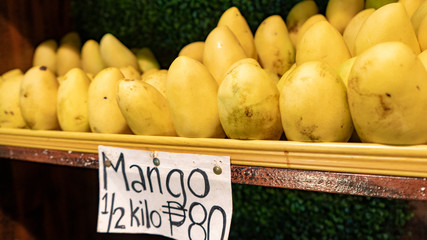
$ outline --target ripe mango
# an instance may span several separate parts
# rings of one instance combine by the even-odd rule
[[[353,127],[347,100],[346,89],[336,70],[326,63],[321,61],[312,61],[303,63],[295,68],[283,84],[280,94],[280,109],[283,129],[288,140],[316,142],[344,142],[348,141],[353,131]]]
[[[408,15],[405,9],[401,3],[392,3],[385,5],[373,12],[363,23],[355,39],[354,46],[354,57],[362,53],[362,52],[379,43],[393,41],[400,41],[408,45],[414,51],[415,55],[420,53],[420,47],[418,43],[417,37]]]
[[[147,47],[143,47],[145,48],[138,49],[136,53],[136,56],[139,68],[143,73],[148,71],[152,69],[160,69],[160,65],[151,49]]]
[[[224,25],[229,27],[229,28],[234,34],[237,38],[240,44],[244,50],[247,56],[254,59],[257,59],[257,53],[254,41],[254,37],[250,28],[246,20],[237,7],[233,6],[226,10],[221,16],[218,22],[218,26],[222,26]]]
[[[173,123],[178,136],[185,137],[224,138],[225,135],[221,126],[218,114],[217,94],[218,90],[218,84],[205,66],[197,60],[184,56],[179,56],[171,64],[168,71],[166,85],[166,93]]]
[[[305,1],[300,1],[293,6],[286,17],[286,21],[289,31],[289,35],[291,40],[295,47],[297,44],[297,38],[300,29],[307,19],[308,19],[312,16],[319,13],[319,9],[315,1],[311,0],[303,0]]]
[[[329,0],[326,9],[325,15],[329,22],[342,34],[350,21],[353,17],[365,7],[365,0]]]
[[[100,50],[98,42],[92,39],[90,39],[86,41],[82,47],[81,52],[81,62],[82,70],[86,72],[86,73],[90,73],[94,75],[96,75],[98,72],[107,67],[103,60],[101,56]]]
[[[245,62],[230,70],[225,77],[218,91],[218,107],[221,124],[227,136],[233,139],[264,139],[279,140],[283,132],[281,124],[279,106],[279,93],[276,84],[266,71],[259,66]]]
[[[101,133],[131,133],[126,121],[121,112],[116,99],[117,90],[119,82],[124,76],[118,68],[112,67],[107,67],[99,72],[92,81],[89,87],[88,94],[88,114],[90,127],[92,132]]]
[[[427,143],[427,72],[421,61],[409,46],[399,41],[377,44],[364,52],[356,58],[349,76],[348,85],[348,99],[351,113],[355,128],[361,140],[367,142],[402,145]]]
[[[281,16],[277,15],[272,15],[274,16],[267,17],[258,27],[255,34],[255,43],[259,58],[259,61],[262,67],[271,71],[281,76],[290,68],[295,61],[295,50],[288,33],[287,27]]]
[[[68,33],[61,39],[60,44],[57,50],[57,54],[56,59],[57,62],[56,67],[56,72],[58,76],[62,76],[66,74],[70,70],[73,68],[81,68],[81,60],[80,56],[81,44],[80,36],[75,32]]]
[[[33,66],[45,66],[51,70],[52,72],[56,73],[57,69],[57,53],[56,53],[58,46],[57,42],[53,39],[49,39],[40,43],[35,49],[33,56]]]
[[[205,45],[203,59],[203,63],[207,68],[219,85],[221,84],[223,76],[230,66],[234,63],[239,60],[247,57],[245,52],[238,40],[234,34],[227,26],[223,25],[224,26],[218,26],[211,31],[208,35],[205,41]]]
[[[119,84],[117,92],[117,101],[120,109],[130,128],[134,134],[156,136],[176,136],[176,132],[173,125],[166,98],[155,88],[146,82],[133,79],[122,79]]]
[[[145,74],[141,77],[141,80],[149,84],[154,87],[166,98],[167,98],[166,91],[166,84],[168,72],[169,71],[165,69],[161,69],[161,70],[154,71],[150,71]]]
[[[99,44],[101,56],[105,64],[109,67],[115,67],[117,68],[129,66],[129,65],[136,69],[140,69],[135,54],[128,48],[118,39],[110,33],[106,33],[101,39]]]
[[[3,80],[0,76],[0,128],[26,128],[26,124],[23,117],[20,109],[19,100],[19,95],[20,87],[23,77],[22,73],[21,75],[16,75],[11,77],[3,78]]]
[[[342,36],[335,27],[334,27],[327,21],[318,21],[308,28],[298,44],[296,52],[296,62],[297,66],[305,62],[314,61],[323,61],[331,65],[335,69],[337,69],[341,63],[350,58],[350,53],[346,45]]]
[[[89,132],[90,130],[88,115],[88,91],[90,83],[90,80],[85,72],[79,68],[73,68],[63,76],[63,80],[59,86],[57,98],[57,113],[59,124],[62,130],[66,131],[83,132]]]
[[[187,56],[199,61],[199,62],[203,62],[203,55],[205,44],[205,42],[203,41],[195,41],[197,42],[192,42],[186,45],[182,48],[178,54],[178,56]]]
[[[57,117],[57,103],[58,82],[54,73],[45,66],[38,66],[30,68],[25,74],[21,82],[19,96],[19,103],[22,115],[29,128],[39,130],[54,130],[59,129],[59,125]]]
[[[366,20],[375,10],[376,9],[370,8],[361,11],[357,14],[351,19],[343,33],[343,37],[346,44],[352,56],[354,56],[355,55],[354,50],[354,45],[355,39],[362,25]]]

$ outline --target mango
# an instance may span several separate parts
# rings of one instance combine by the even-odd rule
[[[34,51],[33,58],[32,66],[45,66],[51,70],[52,72],[56,73],[57,69],[57,53],[56,53],[58,46],[56,40],[52,39],[48,39],[38,44]]]
[[[119,84],[116,97],[118,105],[125,119],[133,133],[139,135],[162,136],[176,136],[176,132],[173,125],[166,98],[155,88],[146,82],[133,79],[122,79]]]
[[[363,0],[329,0],[327,4],[325,15],[327,19],[331,24],[333,26],[342,34],[344,31],[347,25],[355,15],[359,12],[364,9],[365,1]]]
[[[62,83],[59,85],[57,99],[57,114],[60,127],[63,131],[84,132],[89,132],[90,130],[88,115],[88,91],[90,83],[90,80],[85,72],[79,68],[73,68],[64,75]]]
[[[94,75],[96,75],[98,72],[107,67],[103,60],[101,56],[99,44],[98,42],[92,39],[88,39],[83,45],[81,51],[81,64],[82,70],[86,72],[86,73],[90,73]]]
[[[302,37],[297,47],[296,54],[296,62],[297,66],[305,62],[314,61],[323,61],[329,64],[335,69],[337,69],[341,63],[351,57],[348,49],[341,34],[327,21],[320,21],[313,24],[305,33]]]
[[[21,83],[24,76],[22,75],[17,75],[6,78],[0,78],[0,128],[26,128],[26,124],[22,115],[20,107],[19,100],[20,96],[19,95]]]
[[[132,133],[128,126],[124,117],[121,112],[116,99],[118,85],[120,81],[124,76],[118,68],[112,67],[107,67],[99,72],[92,81],[89,87],[88,94],[88,115],[90,127],[92,132],[101,133]]]
[[[9,70],[2,74],[1,77],[4,79],[13,78],[11,77],[19,76],[23,76],[24,74],[21,69],[17,68],[16,68]]]
[[[62,76],[66,74],[70,70],[73,68],[81,68],[81,55],[80,57],[81,43],[80,36],[75,32],[70,32],[62,37],[61,41],[56,53],[56,72],[58,76]]]
[[[227,136],[233,139],[260,139],[279,140],[283,132],[281,125],[279,106],[279,92],[275,82],[264,69],[259,66],[247,62],[239,65],[227,73],[218,91],[218,107],[221,124]]]
[[[351,19],[343,33],[343,38],[352,56],[355,56],[354,47],[355,38],[359,32],[362,25],[366,20],[375,10],[376,9],[370,8],[361,11],[357,14]]]
[[[255,44],[259,57],[259,61],[262,67],[271,71],[281,76],[288,70],[295,61],[295,50],[288,33],[287,27],[281,16],[277,15],[273,15],[266,18],[258,27],[255,34]]]
[[[344,84],[335,70],[327,63],[320,61],[312,61],[303,63],[295,68],[284,83],[280,93],[280,110],[283,129],[288,140],[298,141],[319,142],[345,142],[349,140],[353,130],[352,121],[347,100],[346,90]]]
[[[406,11],[401,3],[391,3],[381,7],[371,14],[363,23],[355,39],[354,46],[354,57],[362,53],[362,52],[379,43],[393,41],[400,41],[408,45],[413,50],[415,54],[420,54],[420,49],[416,34]]]
[[[343,62],[339,67],[337,71],[338,71],[338,74],[346,87],[347,89],[349,75],[350,75],[351,70],[356,59],[356,57],[352,57]]]
[[[239,60],[248,57],[234,34],[228,27],[223,25],[224,26],[218,26],[211,31],[208,35],[205,41],[205,45],[203,59],[203,63],[207,68],[219,85],[221,84],[223,76],[230,66],[234,63]]]
[[[146,72],[152,69],[160,69],[160,65],[151,49],[147,47],[143,47],[145,48],[138,49],[136,53],[136,56],[139,68],[142,72]]]
[[[361,54],[356,58],[349,76],[348,85],[348,99],[351,113],[355,128],[362,142],[366,142],[399,145],[418,144],[425,144],[427,140],[427,99],[427,72],[421,61],[409,46],[399,41],[378,43]]]
[[[178,56],[187,56],[199,61],[199,62],[203,62],[203,55],[204,51],[205,43],[204,41],[194,41],[196,42],[192,42],[186,45],[179,51]]]
[[[257,52],[255,46],[254,37],[250,28],[246,20],[237,7],[234,6],[227,9],[221,16],[218,22],[218,26],[222,26],[224,25],[229,27],[229,28],[234,34],[237,38],[240,44],[244,50],[247,56],[254,59],[257,59]]]
[[[312,16],[319,13],[319,9],[315,1],[311,0],[303,0],[305,1],[300,1],[293,6],[289,11],[288,15],[286,17],[286,21],[288,28],[289,32],[289,36],[294,46],[298,45],[297,44],[297,38],[299,34],[300,29],[307,19],[308,19]]]
[[[309,27],[310,27],[315,23],[319,21],[327,21],[327,20],[324,15],[320,14],[316,14],[310,17],[303,23],[298,32],[297,37],[295,44],[295,47],[297,47],[302,37],[305,33]]]
[[[165,69],[161,69],[161,70],[149,72],[141,77],[141,80],[149,84],[154,87],[166,98],[167,98],[166,91],[166,84],[168,72],[169,71]]]
[[[101,39],[99,44],[101,56],[105,64],[109,67],[115,67],[117,68],[131,66],[136,69],[139,69],[139,65],[136,57],[134,53],[128,48],[118,39],[110,33],[106,33]]]
[[[173,124],[178,136],[185,137],[214,138],[223,138],[225,135],[220,122],[218,112],[217,96],[218,88],[218,84],[207,68],[203,64],[196,60],[185,56],[179,56],[173,61],[168,70],[166,85],[166,93]]]
[[[37,130],[55,130],[59,129],[59,125],[57,117],[57,102],[58,82],[54,73],[45,66],[37,66],[31,68],[25,72],[24,77],[21,82],[19,97],[19,103],[22,115],[28,127]]]
[[[124,77],[125,78],[130,79],[141,80],[141,76],[140,72],[130,65],[129,66],[121,67],[119,68],[122,73]]]

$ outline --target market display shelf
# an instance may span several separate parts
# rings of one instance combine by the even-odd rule
[[[248,140],[143,136],[124,134],[112,134],[80,133],[57,131],[40,131],[24,129],[0,129],[0,157],[27,161],[70,166],[92,168],[98,168],[98,146],[100,145],[142,150],[230,156],[232,167],[232,181],[238,183],[306,190],[380,197],[414,199],[427,200],[426,192],[427,184],[427,145],[411,146],[391,146],[376,144],[354,143],[312,143],[288,141]]]

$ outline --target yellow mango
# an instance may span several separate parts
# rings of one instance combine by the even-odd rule
[[[280,139],[283,131],[281,125],[279,106],[279,93],[276,84],[266,71],[259,66],[249,63],[242,63],[230,71],[225,77],[218,91],[218,107],[221,124],[227,136],[233,139],[263,139],[276,140]]]
[[[418,53],[418,57],[426,68],[427,70],[427,50],[422,51],[419,55]]]
[[[120,80],[124,77],[120,70],[114,67],[107,67],[99,72],[92,81],[89,87],[88,94],[88,114],[90,127],[92,132],[101,133],[131,133],[126,121],[121,112],[116,99],[118,85]]]
[[[312,25],[306,32],[302,37],[298,45],[296,52],[296,62],[297,66],[298,66],[305,62],[314,61],[323,61],[327,63],[335,69],[337,69],[341,63],[351,57],[348,49],[341,34],[330,23],[326,21],[319,21]]]
[[[203,62],[203,55],[204,51],[205,43],[204,41],[195,41],[197,42],[192,42],[186,45],[182,48],[178,54],[178,56],[187,56],[199,61],[199,62]]]
[[[412,16],[410,18],[412,25],[416,34],[417,33],[420,26],[421,22],[427,14],[427,2],[425,1],[421,3],[414,12]]]
[[[22,115],[19,102],[20,95],[19,97],[20,88],[23,77],[22,73],[21,75],[17,75],[6,78],[0,79],[0,128],[26,128],[26,124]]]
[[[25,73],[21,83],[19,95],[19,103],[22,115],[28,127],[32,129],[41,130],[54,130],[59,129],[59,126],[57,116],[57,100],[58,82],[54,73],[44,66],[37,66],[31,68]]]
[[[62,130],[66,131],[81,132],[89,132],[90,130],[88,115],[88,91],[90,83],[90,80],[85,72],[79,68],[73,68],[66,73],[63,77],[63,80],[59,86],[57,98],[57,113],[59,124]]]
[[[427,49],[427,16],[425,17],[424,17],[420,24],[418,31],[417,36],[421,51],[425,51],[423,50]]]
[[[147,47],[143,47],[145,48],[138,49],[136,53],[136,56],[139,67],[140,68],[142,72],[146,72],[152,69],[160,69],[160,65],[151,49]]]
[[[169,71],[165,69],[161,69],[161,70],[149,72],[147,72],[147,74],[142,76],[141,80],[149,84],[154,87],[166,98],[167,98],[166,93],[166,84],[168,72]]]
[[[356,57],[352,57],[343,62],[338,69],[338,74],[346,87],[347,89],[349,75],[350,75],[351,70],[356,59]]]
[[[307,19],[300,28],[297,35],[297,39],[295,43],[295,47],[297,47],[299,42],[309,27],[310,27],[315,23],[319,21],[327,21],[327,20],[324,15],[320,14],[315,14]]]
[[[398,0],[398,2],[402,4],[407,12],[409,17],[411,18],[413,14],[418,8],[425,0]]]
[[[348,99],[351,113],[355,128],[362,142],[402,145],[417,144],[427,144],[427,72],[421,61],[409,46],[399,41],[378,43],[357,57],[354,63],[348,79]]]
[[[103,60],[101,56],[100,50],[98,42],[92,39],[90,39],[86,41],[82,47],[81,52],[81,62],[82,70],[86,72],[86,73],[90,73],[96,75],[98,72],[107,67]]]
[[[222,78],[223,78],[231,71],[235,68],[242,64],[246,63],[255,65],[256,66],[261,67],[259,63],[259,62],[252,58],[247,57],[239,60],[232,64],[227,70]]]
[[[17,68],[13,68],[15,69],[12,69],[6,72],[1,75],[2,78],[5,79],[11,78],[17,76],[22,76],[24,75],[21,69]]]
[[[115,67],[117,68],[129,66],[129,65],[136,69],[139,69],[139,65],[136,57],[134,53],[128,48],[118,39],[113,35],[107,32],[102,38],[99,44],[101,56],[105,64],[109,67]]]
[[[344,142],[348,141],[353,131],[353,127],[347,100],[346,90],[342,81],[335,70],[329,65],[321,61],[313,61],[303,63],[295,68],[284,83],[280,93],[280,110],[283,129],[288,140],[316,142]]]
[[[296,64],[293,64],[289,70],[285,72],[286,73],[282,75],[277,84],[277,85],[279,92],[280,93],[283,86],[286,80],[290,75],[296,67]]]
[[[139,80],[141,80],[141,76],[140,72],[133,67],[129,65],[129,66],[119,68],[122,73],[124,77],[125,78]]]
[[[57,60],[56,53],[58,46],[57,42],[53,39],[49,39],[44,41],[37,45],[34,52],[33,57],[33,66],[45,66],[49,68],[52,72],[56,73],[57,69]]]
[[[289,36],[294,46],[298,45],[297,44],[297,37],[299,33],[299,31],[301,27],[307,19],[314,15],[319,13],[319,9],[315,1],[311,0],[303,0],[305,1],[300,1],[293,6],[286,17],[286,22],[289,32]]]
[[[117,94],[117,101],[120,109],[129,126],[133,133],[139,135],[162,136],[176,136],[176,132],[173,125],[166,98],[155,88],[146,82],[133,79],[122,79],[119,84]]]
[[[333,27],[334,26],[342,35],[347,25],[354,16],[359,12],[364,9],[365,0],[329,0],[327,4],[326,12],[325,13],[326,17]]]
[[[185,137],[218,138],[222,138],[225,136],[219,120],[217,98],[218,85],[216,81],[205,66],[197,60],[184,56],[178,56],[169,67],[166,84],[166,93],[173,123],[178,136]]]
[[[60,44],[57,50],[56,61],[57,61],[56,66],[56,72],[58,76],[64,75],[73,68],[80,68],[81,66],[80,52],[81,44],[79,35],[75,32],[68,33],[61,39]]]
[[[277,15],[273,15],[266,18],[258,27],[255,34],[255,43],[259,58],[259,62],[263,68],[268,69],[281,76],[288,70],[295,61],[295,50],[288,33],[287,27],[281,16]]]
[[[343,36],[345,42],[352,56],[354,56],[355,55],[354,50],[354,45],[356,37],[362,25],[366,20],[375,10],[376,9],[370,8],[369,9],[365,9],[361,11],[352,18],[344,31]]]
[[[355,39],[354,46],[354,57],[362,53],[362,52],[379,43],[393,41],[400,41],[408,45],[414,52],[416,54],[420,53],[420,49],[415,31],[407,14],[402,4],[398,3],[392,3],[385,5],[378,9],[369,16],[362,25]]]
[[[247,57],[244,50],[241,46],[238,40],[232,31],[226,26],[216,26],[208,35],[205,41],[205,45],[203,57],[203,63],[207,68],[219,85],[221,84],[222,78],[229,67],[235,62],[239,60]]]
[[[237,7],[233,6],[226,10],[221,16],[218,22],[218,26],[222,26],[224,25],[229,27],[229,28],[234,34],[237,38],[240,44],[244,50],[247,56],[251,58],[257,59],[257,53],[254,41],[254,37],[250,28],[246,20]]]

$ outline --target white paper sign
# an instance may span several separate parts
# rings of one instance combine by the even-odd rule
[[[230,157],[145,151],[99,146],[99,193],[98,232],[109,233],[144,233],[157,234],[176,239],[207,239],[211,240],[228,239],[232,215],[231,179],[230,170]]]

